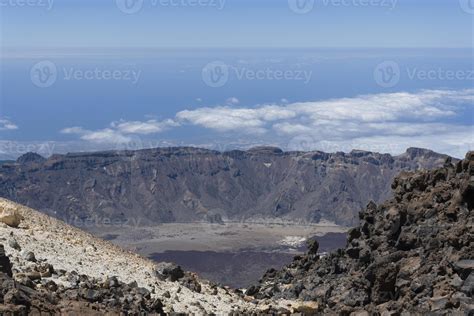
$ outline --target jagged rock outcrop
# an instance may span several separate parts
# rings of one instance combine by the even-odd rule
[[[313,244],[309,253],[300,257],[281,271],[268,271],[259,284],[249,289],[256,298],[274,298],[301,299],[314,302],[319,313],[327,314],[362,315],[367,312],[385,315],[399,315],[403,312],[422,314],[430,313],[471,315],[474,311],[474,218],[473,214],[474,184],[474,152],[470,152],[463,161],[455,163],[448,159],[443,167],[435,170],[412,173],[403,172],[393,181],[394,198],[378,206],[372,201],[360,215],[360,225],[348,232],[347,247],[321,258],[317,253],[317,244]]]
[[[382,202],[391,196],[390,185],[395,175],[404,170],[428,169],[441,166],[447,157],[428,150],[412,148],[400,156],[359,151],[349,153],[297,152],[284,152],[278,148],[261,147],[243,151],[236,150],[222,153],[208,150],[192,148],[165,148],[135,151],[120,151],[59,155],[55,155],[46,160],[34,154],[27,154],[14,163],[0,164],[0,196],[32,207],[55,217],[74,223],[94,219],[111,219],[126,222],[132,219],[139,219],[148,223],[204,221],[219,222],[226,219],[271,218],[282,218],[315,222],[327,220],[343,225],[354,226],[358,221],[357,213],[371,200]]]
[[[22,164],[41,163],[45,162],[46,160],[45,158],[38,154],[29,152],[31,153],[27,153],[21,156],[17,159],[17,163]]]

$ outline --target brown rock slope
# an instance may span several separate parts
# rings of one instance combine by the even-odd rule
[[[422,149],[412,148],[398,156],[361,151],[354,151],[350,153],[298,152],[284,152],[277,148],[262,147],[244,151],[219,152],[193,148],[164,148],[134,151],[119,151],[58,155],[46,159],[34,154],[27,154],[19,158],[17,162],[0,164],[0,196],[28,206],[70,223],[79,223],[91,218],[102,220],[139,220],[143,223],[152,224],[167,222],[190,222],[204,220],[218,221],[224,219],[282,218],[315,222],[324,219],[343,225],[356,225],[358,221],[357,214],[371,200],[382,202],[391,196],[390,185],[396,175],[403,170],[428,169],[441,166],[447,156]]]
[[[394,198],[378,206],[372,202],[360,215],[360,226],[349,232],[346,248],[321,258],[317,253],[318,245],[313,244],[309,253],[299,258],[281,271],[268,271],[257,287],[252,287],[247,293],[259,298],[276,298],[301,299],[314,302],[314,311],[325,313],[350,314],[382,313],[382,315],[399,315],[403,312],[470,315],[474,312],[474,230],[473,226],[474,188],[474,152],[470,152],[463,161],[453,164],[448,158],[444,167],[436,170],[413,173],[402,173],[393,182]]]

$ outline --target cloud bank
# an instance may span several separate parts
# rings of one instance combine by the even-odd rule
[[[473,148],[474,122],[473,112],[474,100],[474,88],[464,90],[423,90],[415,92],[382,93],[319,101],[260,105],[253,107],[239,107],[238,98],[229,98],[223,106],[207,107],[177,112],[174,118],[161,121],[121,121],[112,123],[105,129],[94,131],[84,129],[80,127],[66,128],[63,133],[79,135],[82,140],[94,142],[126,142],[134,135],[154,135],[170,129],[182,126],[193,126],[203,128],[214,132],[216,138],[232,135],[248,137],[278,144],[283,148],[289,150],[321,150],[330,151],[360,149],[398,153],[411,146],[425,147],[458,156]],[[461,117],[467,113],[470,117]]]
[[[19,127],[10,121],[6,119],[2,118],[0,118],[0,131],[13,130],[17,130],[18,128]]]
[[[88,130],[81,127],[71,127],[63,129],[60,133],[78,135],[82,140],[91,142],[108,144],[112,143],[119,144],[134,141],[133,135],[147,135],[160,133],[170,128],[179,126],[179,123],[169,119],[162,121],[153,120],[143,121],[126,121],[122,120],[117,122],[112,122],[108,128],[97,130]]]

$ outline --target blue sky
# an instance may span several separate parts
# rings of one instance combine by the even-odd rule
[[[473,36],[474,0],[314,0],[298,0],[311,6],[295,6],[295,0],[129,0],[131,11],[124,12],[123,0],[33,0],[33,6],[17,6],[23,0],[0,0],[0,80],[0,159],[15,158],[27,151],[36,151],[48,156],[57,152],[190,145],[222,150],[260,145],[274,145],[289,150],[347,151],[361,149],[398,154],[412,146],[429,148],[459,157],[474,146],[474,73]]]
[[[461,2],[470,0],[404,0],[315,0],[314,9],[305,14],[298,14],[292,11],[287,0],[202,0],[203,5],[195,7],[196,0],[143,0],[142,9],[135,14],[125,14],[119,10],[114,0],[37,0],[40,6],[18,7],[13,5],[17,0],[2,0],[4,4],[2,8],[3,46],[10,47],[174,47],[472,47],[473,16],[462,10]],[[51,1],[52,8],[48,11],[47,2]]]

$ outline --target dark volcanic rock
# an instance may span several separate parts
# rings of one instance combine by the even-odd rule
[[[15,275],[15,281],[12,277],[9,258],[4,255],[3,246],[0,245],[0,315],[7,315],[139,315],[164,315],[163,305],[160,299],[151,297],[151,293],[147,289],[129,285],[119,281],[114,277],[102,283],[93,278],[84,275],[78,276],[75,272],[66,273],[68,279],[80,279],[81,283],[72,284],[70,288],[66,288],[62,285],[58,285],[52,280],[42,280],[41,276],[30,278],[33,273]],[[195,291],[199,290],[197,281],[195,281]]]
[[[156,273],[158,277],[164,280],[169,280],[173,282],[174,282],[184,277],[184,272],[181,267],[173,263],[169,263],[163,262],[162,263],[158,263],[155,268]]]
[[[472,199],[471,189],[474,177],[474,152],[467,154],[466,159],[455,164],[448,160],[441,169],[412,173],[402,172],[393,182],[394,198],[378,206],[371,202],[360,216],[360,226],[348,232],[347,248],[320,258],[315,257],[312,252],[300,257],[281,271],[266,274],[258,285],[254,286],[250,292],[257,298],[275,298],[298,299],[317,302],[318,313],[347,315],[364,311],[376,315],[400,315],[404,312],[415,314],[427,314],[433,312],[444,315],[458,314],[471,315],[474,310],[473,290],[474,286],[474,221]],[[407,153],[411,156],[432,155],[432,152],[412,149]]]
[[[10,247],[18,251],[21,251],[21,247],[15,238],[12,237],[8,239],[8,243]]]
[[[12,276],[12,272],[11,265],[9,258],[6,256],[4,246],[2,245],[0,245],[0,272],[9,275],[7,276]]]
[[[33,252],[29,251],[26,251],[22,253],[22,257],[27,261],[34,262],[36,262],[36,258]]]
[[[307,220],[318,222],[323,219],[330,220],[343,225],[355,225],[358,221],[357,213],[371,200],[381,202],[391,196],[390,185],[395,175],[404,170],[440,167],[447,157],[427,150],[409,149],[405,154],[394,157],[389,155],[360,151],[333,154],[318,152],[287,152],[271,147],[259,147],[244,151],[219,152],[193,148],[167,148],[133,151],[116,151],[78,154],[54,155],[47,160],[35,154],[27,154],[7,168],[0,168],[0,196],[27,205],[80,227],[86,227],[84,220],[110,218],[123,221],[140,218],[149,223],[204,220],[220,222],[217,213],[224,219],[235,219],[271,217],[284,217],[295,220]]]
[[[17,163],[20,164],[38,163],[42,163],[46,161],[46,159],[40,155],[35,153],[31,153],[31,152],[23,155],[17,159]]]

